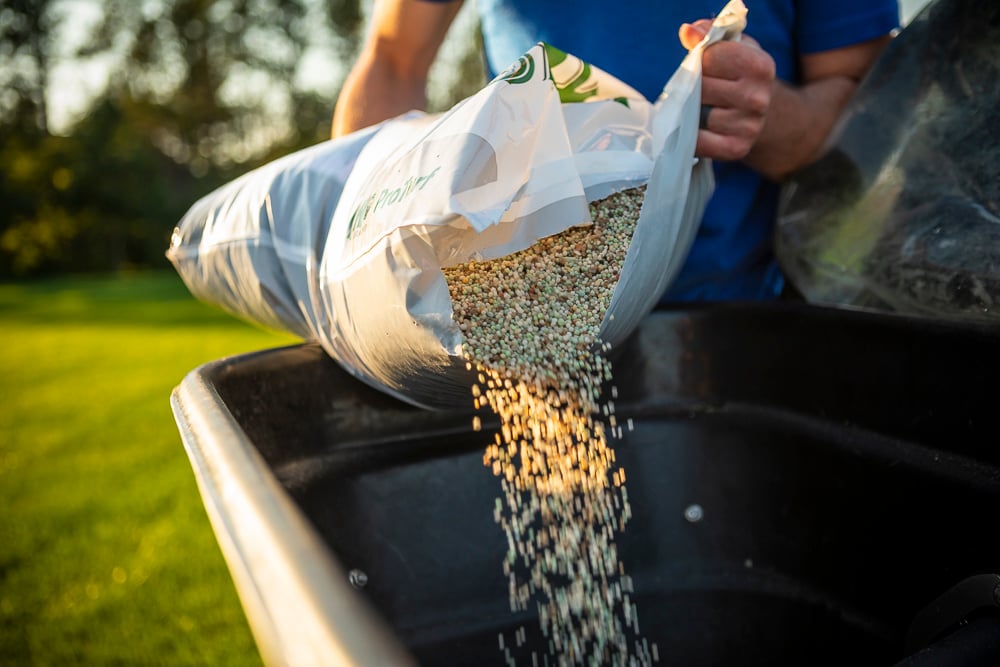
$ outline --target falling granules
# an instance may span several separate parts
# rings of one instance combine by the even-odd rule
[[[619,433],[612,402],[601,405],[601,385],[612,377],[598,331],[619,276],[641,206],[643,187],[620,192],[590,205],[594,225],[573,228],[540,241],[525,251],[487,262],[473,262],[444,270],[456,319],[464,335],[464,354],[480,380],[472,389],[475,408],[487,405],[500,417],[500,429],[484,454],[484,463],[501,481],[502,497],[497,499],[494,518],[507,535],[508,549],[502,568],[508,579],[512,612],[527,611],[534,602],[547,645],[543,654],[532,653],[532,664],[573,665],[646,665],[653,662],[657,647],[641,639],[633,588],[617,552],[616,540],[631,516],[625,485],[625,471],[617,466],[600,413],[606,416],[610,430]],[[521,647],[527,639],[523,628],[516,630],[513,642],[498,639],[509,664],[516,663],[510,647]]]

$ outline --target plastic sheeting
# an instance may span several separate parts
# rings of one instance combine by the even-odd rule
[[[854,96],[834,134],[829,151],[815,164],[794,175],[784,188],[776,232],[776,254],[789,279],[809,301],[927,315],[946,319],[1000,322],[1000,86],[1000,4],[963,0],[939,0],[922,11],[891,44]]]

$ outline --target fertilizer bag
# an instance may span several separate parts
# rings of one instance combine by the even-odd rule
[[[547,44],[537,45],[475,95],[440,116],[413,113],[288,156],[247,174],[198,201],[178,225],[168,255],[194,294],[243,318],[315,340],[349,372],[373,386],[416,405],[435,408],[467,407],[470,380],[442,269],[474,259],[487,260],[515,253],[573,226],[590,224],[588,203],[627,188],[647,184],[645,201],[614,294],[601,326],[601,339],[615,345],[626,337],[654,305],[682,265],[713,187],[710,163],[694,158],[700,103],[702,50],[718,40],[738,37],[745,24],[746,7],[738,0],[727,5],[702,43],[690,52],[653,105],[619,80]]]

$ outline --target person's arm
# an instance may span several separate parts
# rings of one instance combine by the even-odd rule
[[[740,42],[723,42],[706,49],[703,59],[702,103],[712,107],[707,119],[707,128],[700,130],[696,151],[698,155],[723,160],[741,160],[769,179],[779,181],[793,171],[810,163],[819,157],[827,137],[856,87],[891,38],[887,36],[839,49],[800,57],[801,84],[794,86],[774,79],[774,62],[752,39],[746,38]],[[711,22],[700,20],[697,24],[681,26],[680,37],[686,48],[692,48],[703,36]]]
[[[461,5],[461,1],[429,2],[418,0],[376,0],[371,24],[359,57],[348,76],[339,96],[333,115],[332,136],[337,137],[374,124],[413,109],[423,109],[426,104],[426,86],[428,72],[447,31]]]
[[[826,139],[859,83],[891,38],[887,36],[840,49],[801,57],[800,62],[804,84],[794,87],[779,81],[775,82],[771,100],[762,131],[744,161],[755,170],[777,182],[796,169],[807,165],[819,158]]]

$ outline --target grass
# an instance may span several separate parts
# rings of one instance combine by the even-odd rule
[[[208,520],[169,408],[169,391],[196,365],[228,355],[295,342],[292,337],[259,330],[193,300],[175,274],[163,272],[102,279],[87,278],[0,285],[0,665],[261,665],[260,659]]]

